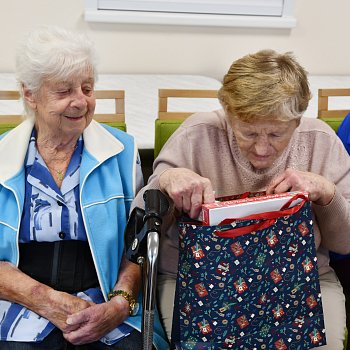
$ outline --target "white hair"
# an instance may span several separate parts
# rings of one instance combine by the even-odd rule
[[[45,80],[65,80],[74,75],[82,73],[88,70],[93,72],[96,81],[97,78],[97,56],[92,41],[87,38],[84,34],[70,31],[62,28],[51,26],[44,26],[36,29],[28,34],[18,48],[16,58],[16,76],[19,86],[20,92],[23,98],[23,88],[26,87],[34,94],[38,92]],[[26,104],[24,99],[24,105],[26,112],[30,115],[34,114]]]

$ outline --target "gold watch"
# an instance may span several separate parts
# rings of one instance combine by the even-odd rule
[[[108,293],[108,300],[111,300],[113,297],[118,296],[122,296],[124,299],[128,301],[129,305],[129,315],[132,316],[136,315],[138,311],[139,307],[139,304],[138,304],[133,296],[127,292],[123,290],[112,290],[112,291]]]

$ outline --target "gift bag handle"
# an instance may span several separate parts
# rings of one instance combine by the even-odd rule
[[[237,219],[231,218],[226,219],[221,222],[220,225],[230,224],[236,221],[251,220],[260,220],[262,221],[251,225],[237,228],[226,228],[222,230],[218,229],[214,231],[214,234],[220,237],[229,238],[233,238],[256,231],[267,228],[271,226],[276,223],[277,219],[282,217],[291,215],[299,211],[303,206],[308,199],[307,195],[300,193],[296,193],[289,201],[285,203],[279,211],[263,212],[265,213],[255,214],[243,217]],[[296,205],[290,208],[291,203],[298,199],[302,199],[302,201]]]

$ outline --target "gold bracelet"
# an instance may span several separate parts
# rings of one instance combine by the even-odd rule
[[[123,290],[112,290],[112,291],[108,293],[108,300],[110,300],[114,297],[117,296],[121,296],[126,300],[128,301],[129,305],[129,315],[132,316],[136,315],[138,311],[139,307],[139,306],[135,299],[132,295],[127,292]]]

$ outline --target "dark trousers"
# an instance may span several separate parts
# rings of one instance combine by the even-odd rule
[[[76,347],[73,345],[68,343],[63,337],[62,333],[57,329],[49,334],[42,342],[32,343],[34,342],[12,342],[0,341],[0,349],[3,350],[71,350],[75,349],[84,350],[137,350],[142,349],[142,340],[141,333],[135,330],[127,337],[113,345],[108,346],[100,342],[96,342],[84,345],[80,347]]]

